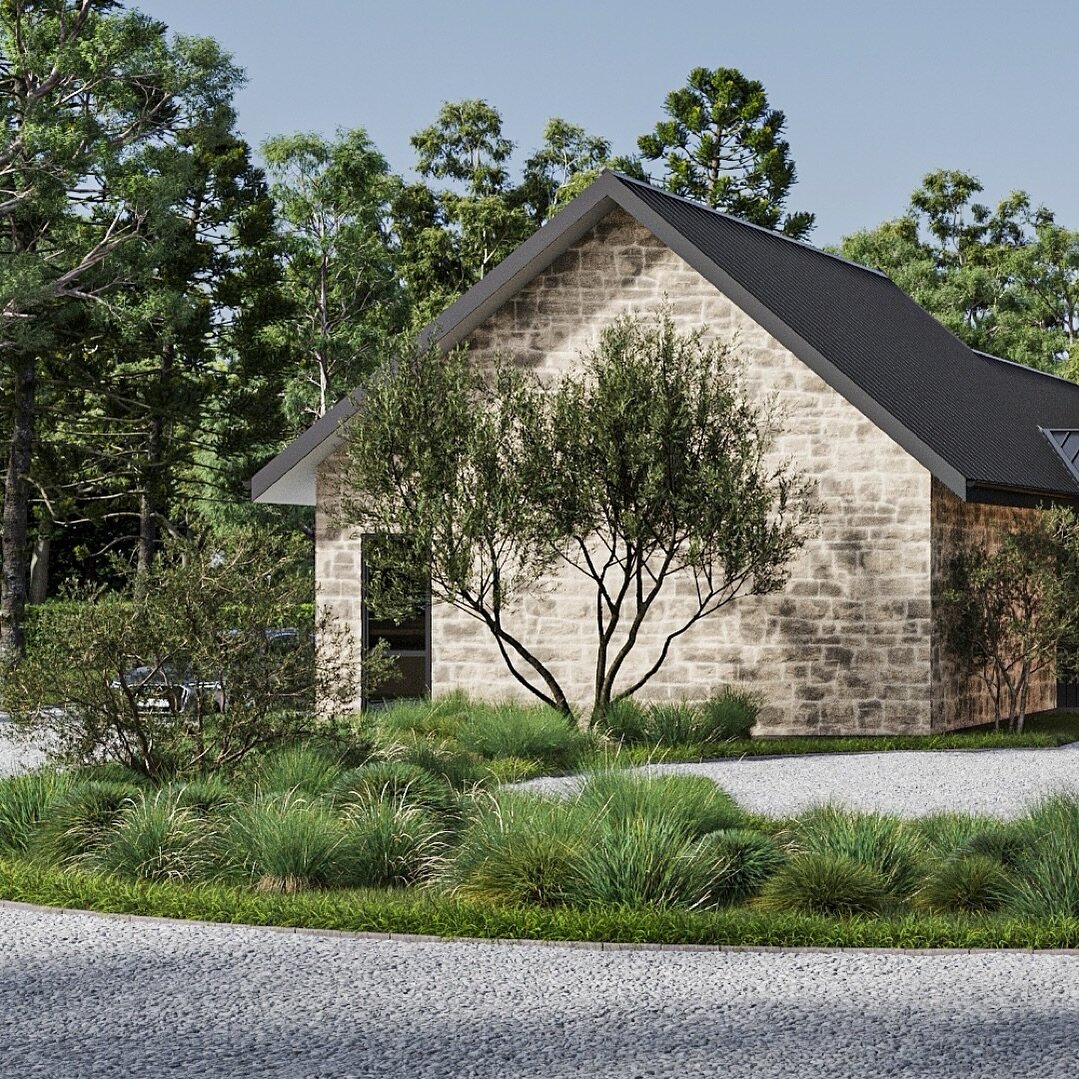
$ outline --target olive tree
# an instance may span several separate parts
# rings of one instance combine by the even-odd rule
[[[203,773],[236,767],[251,751],[306,736],[334,737],[345,734],[345,708],[355,695],[356,662],[348,633],[312,609],[309,575],[298,571],[294,541],[239,533],[226,545],[176,540],[167,545],[144,579],[122,592],[81,593],[39,609],[32,624],[27,655],[5,682],[5,703],[24,732],[67,762],[114,759],[157,780],[173,773]]]
[[[387,365],[367,383],[361,407],[349,430],[342,474],[343,522],[368,535],[394,535],[398,574],[381,574],[367,596],[374,608],[406,609],[415,597],[396,595],[386,581],[414,581],[415,566],[430,566],[430,595],[478,620],[489,630],[511,675],[538,698],[570,716],[572,704],[537,641],[514,629],[511,615],[525,599],[550,589],[567,573],[583,576],[592,599],[595,631],[593,721],[615,701],[640,691],[663,666],[676,639],[741,596],[769,594],[784,585],[789,561],[803,544],[813,510],[800,478],[771,455],[777,417],[748,396],[733,346],[679,331],[666,313],[654,320],[626,316],[605,328],[576,371],[550,387],[506,360],[484,370],[461,351],[442,357],[434,350],[413,350]],[[660,638],[643,632],[676,580],[686,582],[693,600],[673,624],[665,614]]]
[[[1074,666],[1076,657],[1070,654],[1079,638],[1079,519],[1072,511],[1057,509],[1040,511],[1027,527],[1009,532],[995,548],[976,543],[964,546],[950,558],[940,599],[945,646],[958,669],[983,681],[993,702],[995,730],[1005,721],[1010,731],[1024,730],[1030,685],[1038,674],[1059,667]]]

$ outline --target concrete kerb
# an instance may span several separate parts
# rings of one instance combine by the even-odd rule
[[[874,955],[945,956],[999,953],[1079,956],[1079,948],[910,948],[744,945],[674,944],[650,942],[618,942],[568,941],[513,938],[450,937],[437,935],[264,925],[249,923],[166,918],[158,916],[95,911],[81,908],[59,907],[0,899],[0,908],[61,916],[73,914],[123,922],[267,931],[272,933],[342,938],[363,941],[414,944],[430,943],[575,949],[606,952],[636,952],[659,951],[666,952],[827,954],[856,953]]]

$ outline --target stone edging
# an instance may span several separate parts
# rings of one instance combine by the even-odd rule
[[[137,915],[44,905],[0,899],[0,908],[58,915],[76,914],[123,922],[259,930],[282,934],[335,937],[366,941],[413,943],[479,944],[495,946],[562,948],[607,952],[642,952],[646,951],[723,953],[858,954],[903,956],[912,955],[934,955],[1015,954],[1079,956],[1079,948],[1046,949],[1024,948],[912,948],[684,944],[537,940],[533,939],[501,938],[447,937],[436,935],[358,931],[171,918],[147,915]]]

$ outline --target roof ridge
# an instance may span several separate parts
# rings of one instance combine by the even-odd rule
[[[696,200],[666,190],[613,169],[604,169],[603,171],[622,182],[645,188],[668,199],[679,201],[698,209],[730,221],[736,224],[808,250],[813,253],[874,275],[891,282],[890,276],[878,268],[867,266],[811,244],[749,221],[732,214],[706,205]]]
[[[971,347],[970,350],[977,356],[1000,363],[1019,368],[1026,372],[1061,382],[1073,388],[1079,388],[1079,383],[1069,378],[1004,357]]]

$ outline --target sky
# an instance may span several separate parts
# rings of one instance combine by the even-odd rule
[[[133,5],[167,23],[177,33],[215,36],[246,71],[248,80],[237,101],[240,130],[255,144],[270,135],[305,129],[331,135],[339,128],[364,127],[396,171],[407,173],[415,162],[408,136],[434,120],[442,101],[482,97],[501,111],[505,133],[518,146],[518,164],[539,144],[545,120],[556,115],[610,139],[615,153],[634,152],[637,137],[663,118],[663,99],[697,66],[734,67],[765,85],[771,105],[787,115],[787,136],[799,176],[787,206],[817,213],[812,242],[821,246],[900,214],[923,175],[934,168],[958,168],[980,177],[989,203],[1020,187],[1055,212],[1059,223],[1079,229],[1079,147],[1075,119],[1079,82],[1073,47],[1079,36],[1079,4],[1065,0],[986,0],[785,2],[710,0],[544,0],[535,4],[504,0],[133,0]]]

